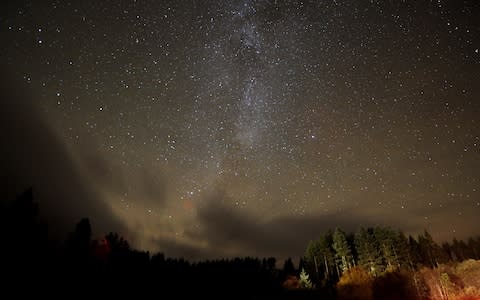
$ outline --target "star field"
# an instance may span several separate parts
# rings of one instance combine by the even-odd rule
[[[6,4],[1,13],[1,61],[11,78],[26,85],[35,111],[43,118],[67,150],[85,184],[92,188],[126,227],[137,246],[192,258],[231,255],[297,255],[312,231],[319,234],[329,228],[382,224],[400,228],[411,234],[427,229],[439,240],[476,234],[480,209],[480,101],[480,5],[475,1],[286,1],[135,1],[29,2]],[[265,246],[251,244],[248,229],[264,232]],[[296,246],[277,247],[282,231],[287,231],[285,243],[296,243]],[[212,235],[223,228],[222,242]]]

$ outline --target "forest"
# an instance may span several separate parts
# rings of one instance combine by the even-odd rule
[[[278,298],[283,299],[447,299],[471,300],[480,298],[480,237],[437,244],[427,231],[417,237],[407,236],[401,232],[387,227],[360,228],[354,233],[347,233],[338,228],[320,235],[317,239],[311,240],[298,264],[289,259],[279,263],[274,257],[266,258],[244,257],[193,262],[180,258],[168,258],[163,254],[133,249],[121,235],[111,232],[98,240],[92,239],[92,229],[88,218],[80,220],[64,242],[49,238],[47,223],[39,219],[39,206],[34,200],[33,190],[29,189],[13,201],[0,204],[0,233],[3,240],[0,249],[0,259],[3,276],[2,285],[5,292],[11,289],[17,296],[26,295],[33,291],[38,295],[55,296],[84,296],[101,295],[112,296],[173,295],[180,296],[199,295],[246,299]]]

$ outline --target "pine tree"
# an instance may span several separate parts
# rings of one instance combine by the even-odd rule
[[[308,272],[307,274],[304,268],[302,268],[302,270],[300,274],[300,286],[303,288],[308,289],[312,289],[313,287],[313,285],[309,277]]]
[[[295,268],[293,263],[290,257],[284,262],[283,272],[287,275],[291,275],[295,274]]]
[[[445,243],[442,243],[441,247],[443,251],[444,252],[445,252],[447,256],[447,260],[450,261],[454,261],[455,259],[455,254],[453,253],[452,246],[447,242],[443,242]]]
[[[406,270],[414,270],[412,269],[413,267],[411,261],[411,255],[409,251],[408,239],[405,235],[404,233],[399,231],[398,233],[397,231],[395,237],[394,242],[394,246],[396,250],[397,255],[400,267]]]
[[[333,234],[333,248],[335,252],[336,261],[342,273],[350,269],[353,265],[353,259],[352,252],[350,246],[347,241],[346,236],[344,232],[338,228],[336,228]]]
[[[399,268],[400,264],[397,253],[398,252],[395,248],[394,242],[396,237],[396,233],[389,228],[385,228],[377,227],[374,230],[375,239],[376,239],[379,245],[379,248],[381,252],[383,257],[386,270],[393,270]]]
[[[463,253],[459,242],[455,237],[452,242],[451,248],[453,253],[454,260],[459,262],[464,260]]]
[[[479,256],[479,252],[478,252],[480,249],[477,248],[477,244],[474,238],[472,237],[470,237],[467,242],[470,256],[468,257],[477,260],[480,258]]]
[[[418,241],[420,253],[422,259],[422,263],[427,266],[434,268],[436,268],[441,260],[443,259],[443,252],[439,245],[434,242],[432,237],[429,232],[425,230],[423,235],[418,236]]]
[[[459,249],[461,250],[462,256],[462,261],[467,259],[470,258],[469,250],[467,244],[462,240],[460,240],[458,246],[459,244]]]
[[[71,233],[67,241],[67,247],[69,254],[73,255],[75,259],[83,263],[88,257],[91,246],[92,241],[91,240],[92,231],[89,219],[84,218],[75,226],[75,231]]]
[[[373,234],[373,230],[371,229],[368,230],[362,227],[355,235],[355,246],[357,253],[358,257],[357,261],[358,265],[362,267],[375,277],[381,274],[384,268],[382,264],[382,259],[381,252],[379,249],[378,244]]]
[[[420,247],[418,242],[415,239],[415,238],[410,235],[409,234],[408,243],[408,247],[409,259],[410,263],[413,268],[413,269],[417,269],[421,263]]]
[[[307,269],[310,273],[311,274],[315,274],[313,277],[317,279],[321,278],[320,277],[320,270],[322,258],[322,254],[320,242],[319,240],[314,240],[310,241],[307,247],[305,254],[305,264]]]
[[[333,280],[340,277],[339,273],[336,269],[336,265],[335,256],[333,248],[333,234],[330,229],[328,232],[320,237],[319,242],[320,247],[322,255],[320,258],[320,264],[323,270],[324,276],[323,278],[329,281]]]
[[[327,281],[331,281],[336,279],[335,273],[339,278],[339,272],[336,273],[336,263],[335,258],[334,251],[332,247],[333,240],[332,239],[332,232],[330,231],[325,234],[320,236],[321,237],[317,240],[310,241],[307,247],[305,254],[305,258],[306,270],[309,274],[313,274],[312,278],[314,282],[318,282],[323,279]]]

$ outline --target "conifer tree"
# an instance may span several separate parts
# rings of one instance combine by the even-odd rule
[[[368,230],[362,227],[355,235],[355,246],[357,253],[358,257],[357,262],[359,266],[361,266],[372,275],[376,277],[381,274],[384,268],[382,264],[382,259],[381,252],[378,246],[378,244],[373,234],[373,230],[371,229]]]
[[[417,269],[421,263],[420,247],[419,244],[415,239],[415,238],[410,235],[409,234],[408,243],[408,252],[410,256],[410,260],[411,264],[414,269]]]
[[[474,238],[470,237],[467,242],[469,254],[469,258],[471,258],[477,260],[480,258],[479,254],[480,246],[479,248]]]
[[[337,264],[341,272],[342,273],[350,269],[353,265],[353,259],[352,252],[350,246],[347,241],[346,236],[344,232],[338,228],[336,228],[333,234],[333,248],[335,251],[335,256]]]
[[[435,268],[439,265],[439,261],[443,260],[443,252],[441,248],[434,241],[432,237],[429,232],[425,230],[423,235],[418,236],[418,241],[421,258],[424,265],[430,267]]]
[[[283,272],[288,275],[292,275],[295,274],[295,268],[293,263],[290,257],[284,262]]]
[[[389,228],[376,227],[374,230],[374,234],[377,241],[384,260],[385,270],[393,270],[399,268],[400,263],[398,257],[397,253],[397,249],[395,249],[394,241],[396,237],[395,232]]]
[[[408,239],[403,232],[398,231],[395,235],[394,243],[400,268],[402,268],[408,270],[414,270],[412,269],[413,267],[411,261],[411,255],[409,251],[408,240]]]
[[[308,274],[303,267],[302,270],[300,274],[300,281],[299,279],[300,285],[301,287],[307,289],[312,289],[313,287],[313,285],[310,279]]]
[[[333,234],[330,229],[326,234],[321,236],[319,240],[319,243],[322,255],[321,260],[321,264],[323,268],[324,278],[328,281],[332,280],[335,276],[340,277],[339,272],[336,271],[336,267],[335,256],[333,246]]]
[[[307,270],[311,273],[309,274],[314,274],[315,279],[319,279],[320,277],[320,270],[322,258],[323,255],[321,250],[320,240],[311,240],[307,246],[307,248],[305,254],[305,263]]]
[[[334,279],[336,265],[334,252],[332,248],[332,235],[331,231],[323,235],[321,235],[319,239],[311,241],[308,246],[305,255],[305,260],[307,271],[311,274],[315,274],[315,281],[319,280],[324,279],[328,281]]]

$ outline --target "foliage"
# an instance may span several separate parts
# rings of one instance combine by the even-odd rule
[[[299,281],[301,288],[310,289],[311,289],[314,287],[309,277],[308,273],[306,273],[305,269],[302,269],[301,274],[300,272],[300,277]]]
[[[357,252],[358,257],[357,260],[357,264],[362,267],[370,273],[374,277],[378,276],[382,273],[384,268],[383,264],[383,260],[381,254],[378,243],[373,234],[372,230],[368,230],[362,227],[355,235],[355,245]]]
[[[467,296],[475,296],[480,297],[480,260],[469,259],[462,262],[455,266],[454,271],[455,275],[459,277],[463,283],[464,287],[464,294]]]
[[[369,300],[373,299],[373,289],[372,291],[373,278],[368,272],[361,267],[353,267],[343,273],[337,285],[337,293],[339,299],[364,300]]]
[[[419,249],[421,258],[422,265],[434,268],[439,265],[440,261],[444,260],[443,258],[445,254],[444,253],[439,245],[435,243],[431,235],[425,230],[423,235],[419,235],[418,240]]]
[[[325,283],[335,280],[337,278],[336,269],[336,264],[334,251],[332,247],[333,242],[332,233],[328,232],[325,234],[321,235],[319,239],[317,240],[310,241],[305,254],[305,262],[307,270],[309,274],[313,274],[312,278],[314,282],[318,282],[322,281]]]
[[[399,231],[400,232],[396,232],[396,233],[394,241],[395,249],[396,249],[401,269],[408,270],[412,271],[414,267],[412,259],[412,254],[410,250],[408,238],[406,237],[404,233]]]
[[[71,233],[67,242],[67,246],[70,254],[76,256],[76,259],[83,260],[88,256],[90,251],[91,245],[91,240],[92,232],[90,223],[87,218],[82,218],[75,228],[75,231]]]
[[[283,288],[290,290],[294,289],[298,289],[302,287],[301,286],[300,282],[296,276],[290,275],[289,275],[286,280],[282,283]]]
[[[92,240],[92,229],[88,218],[81,219],[72,232],[65,243],[54,243],[48,239],[45,223],[38,221],[38,206],[33,200],[33,190],[29,190],[11,203],[0,204],[0,232],[3,239],[0,249],[0,262],[5,273],[12,274],[20,270],[25,286],[41,280],[58,283],[73,290],[81,284],[81,288],[100,286],[121,286],[122,289],[155,286],[180,292],[189,290],[216,292],[223,290],[234,291],[240,295],[261,291],[268,295],[281,291],[298,295],[313,295],[320,291],[327,291],[326,295],[333,296],[329,289],[336,288],[339,299],[432,299],[465,300],[480,299],[480,261],[476,259],[480,251],[480,238],[471,238],[466,242],[459,240],[443,244],[441,248],[426,231],[416,239],[389,228],[360,228],[354,235],[346,234],[341,230],[330,231],[309,243],[299,267],[301,271],[299,277],[291,258],[287,259],[282,270],[276,269],[276,259],[238,258],[191,263],[181,258],[177,259],[167,258],[162,252],[152,255],[148,252],[135,250],[119,233],[110,233],[100,240]],[[44,276],[45,270],[52,272],[53,276]]]
[[[374,235],[377,242],[384,261],[383,265],[385,270],[391,271],[395,270],[400,267],[400,262],[395,245],[396,233],[388,227],[384,228],[380,227],[376,227],[374,230]]]
[[[338,228],[336,228],[333,234],[333,248],[335,252],[336,261],[342,273],[348,271],[353,265],[353,257],[350,245],[348,243],[346,236],[344,232]]]
[[[287,275],[291,275],[295,274],[296,271],[293,263],[291,259],[292,258],[288,258],[284,263],[283,272]]]
[[[403,270],[401,271],[387,272],[380,276],[376,278],[373,283],[373,298],[375,299],[402,300],[406,299],[413,300],[420,299],[419,293],[417,293],[415,285],[415,280],[412,273]]]
[[[434,269],[428,268],[422,268],[419,272],[429,288],[431,298],[436,299],[459,299],[471,297],[480,297],[480,261],[468,260],[459,264],[449,265],[443,264]]]
[[[321,257],[323,256],[322,251],[319,240],[311,240],[308,244],[304,256],[305,266],[310,274],[313,274],[312,279],[313,277],[316,282],[320,277],[320,267]]]

